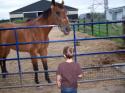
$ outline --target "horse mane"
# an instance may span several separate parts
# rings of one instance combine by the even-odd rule
[[[48,18],[51,13],[51,8],[49,8],[43,12],[44,13],[40,15],[40,17],[47,18]],[[56,6],[57,6],[61,9],[65,7],[61,4],[57,3],[56,2]]]
[[[47,18],[48,18],[51,13],[51,8],[49,8],[43,12],[44,13],[40,15],[40,17]]]

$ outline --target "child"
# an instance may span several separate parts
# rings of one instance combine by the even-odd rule
[[[61,89],[61,93],[77,93],[77,82],[78,78],[81,78],[82,76],[82,71],[78,63],[73,62],[73,48],[72,48],[68,46],[65,46],[63,50],[64,58],[66,58],[66,61],[60,64],[59,64],[57,72],[57,86]]]

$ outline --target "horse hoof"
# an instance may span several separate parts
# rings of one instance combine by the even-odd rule
[[[36,83],[36,87],[39,88],[40,88],[40,87],[39,83],[38,86]]]
[[[2,78],[6,78],[8,73],[8,71],[4,72],[3,73]]]
[[[48,83],[52,83],[52,81],[50,80],[48,80],[47,79]]]
[[[39,84],[39,81],[35,81],[36,84]]]
[[[6,78],[6,75],[2,75],[2,78]]]

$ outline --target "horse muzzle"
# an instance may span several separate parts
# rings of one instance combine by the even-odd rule
[[[69,34],[71,30],[70,26],[59,26],[62,32],[66,35],[68,35]]]

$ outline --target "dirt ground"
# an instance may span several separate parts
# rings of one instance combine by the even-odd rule
[[[87,84],[89,83],[84,83],[80,84],[79,88],[78,89],[78,93],[125,93],[125,84],[121,84],[121,81],[120,84],[112,83],[111,81],[109,82],[101,82],[91,83]],[[0,93],[60,93],[60,89],[59,89],[55,86],[50,86],[52,87],[48,86],[40,86],[42,87],[38,87],[24,88],[17,88],[0,90]],[[119,82],[118,80],[117,83]],[[109,84],[106,84],[107,83]]]
[[[81,83],[79,84],[78,93],[95,93],[99,92],[104,93],[125,93],[125,80],[115,80],[113,81],[101,81],[90,83]],[[125,55],[121,54],[111,54],[105,55],[104,54],[100,55],[82,56],[81,56],[77,58],[78,62],[80,63],[81,67],[88,67],[101,65],[110,64],[120,63],[124,63],[125,59]],[[84,53],[97,52],[110,51],[117,50],[119,49],[119,45],[116,43],[110,40],[93,40],[95,41],[90,40],[88,41],[81,41],[79,42],[79,46],[77,46],[77,53]],[[84,71],[84,79],[82,80],[88,80],[104,78],[124,77],[125,77],[125,73],[118,71],[114,68],[102,68],[98,69],[88,69]],[[55,86],[46,86],[36,87],[24,88],[2,89],[1,88],[0,93],[59,93],[59,89],[54,85]],[[50,44],[48,48],[48,55],[62,55],[62,50],[64,46],[68,45],[73,46],[73,42],[64,42],[62,43],[50,43]],[[7,86],[11,86],[18,85],[20,84],[20,80],[19,75],[8,75],[8,77],[6,79],[2,79],[0,75],[0,87]],[[73,39],[73,32],[70,33],[70,35],[64,36],[62,32],[60,32],[57,28],[53,28],[53,29],[50,33],[50,40],[56,40]],[[64,59],[62,58],[49,58],[48,60],[49,70],[54,69],[56,70],[59,63],[64,61]],[[33,71],[32,67],[31,60],[22,60],[21,63],[21,69],[26,72],[29,71]],[[8,61],[7,64],[8,69],[9,73],[14,73],[18,72],[18,68],[17,61]],[[25,75],[22,76],[23,80],[22,82],[25,86],[25,84],[35,84],[33,78],[34,75],[32,74]],[[87,38],[92,36],[78,32],[77,33],[77,38]],[[39,75],[40,83],[48,83],[44,80],[44,76],[41,72]],[[11,50],[11,52],[8,56],[8,58],[12,58],[16,57],[16,52],[13,50]],[[30,57],[28,53],[20,53],[20,57]],[[50,76],[53,81],[55,81],[55,73],[50,74]],[[43,69],[42,64],[39,59],[39,68],[42,72]]]

